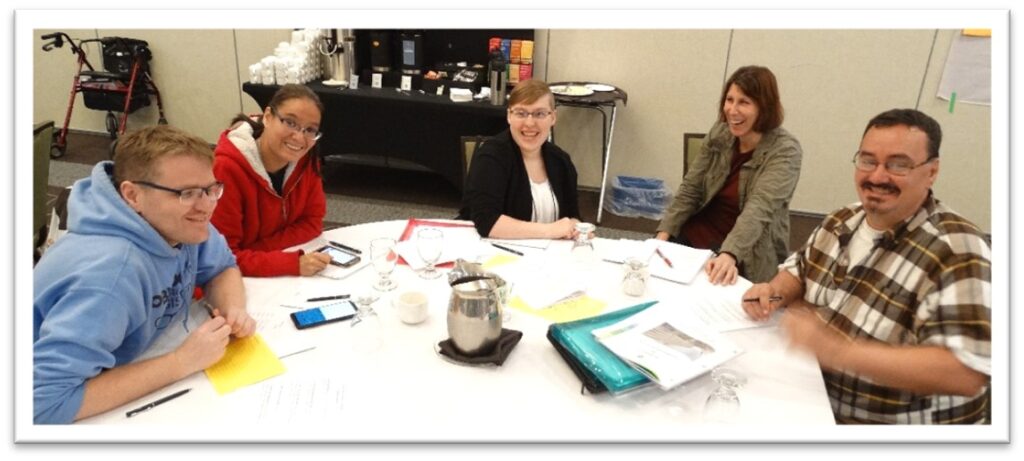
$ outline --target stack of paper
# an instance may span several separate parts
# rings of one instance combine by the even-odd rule
[[[628,364],[648,377],[664,389],[670,389],[709,371],[743,352],[739,347],[707,326],[678,306],[662,303],[607,327],[593,330],[593,334],[596,339]]]

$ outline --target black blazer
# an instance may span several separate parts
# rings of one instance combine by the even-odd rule
[[[458,219],[472,220],[479,235],[487,237],[496,221],[503,214],[522,221],[531,221],[533,202],[529,179],[520,149],[511,136],[508,129],[481,144],[475,151],[466,180]],[[568,154],[551,142],[544,142],[541,151],[548,178],[559,207],[559,219],[566,217],[579,219],[577,184],[577,172]]]

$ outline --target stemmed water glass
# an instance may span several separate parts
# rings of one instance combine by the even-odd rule
[[[380,277],[374,286],[376,290],[384,292],[393,290],[397,287],[397,283],[389,277],[396,267],[398,256],[394,249],[396,243],[394,239],[388,238],[378,238],[371,241],[370,246],[370,253],[372,264],[374,268]]]
[[[740,402],[736,390],[746,384],[746,378],[735,370],[727,368],[715,368],[711,374],[712,380],[718,384],[717,388],[709,395],[705,403],[704,412],[704,418],[705,422],[724,423],[734,423],[738,418],[740,411]]]
[[[426,263],[426,267],[419,273],[420,277],[426,279],[437,279],[441,274],[435,266],[441,255],[443,248],[443,234],[440,229],[432,228],[423,228],[417,231],[417,251],[422,260]]]

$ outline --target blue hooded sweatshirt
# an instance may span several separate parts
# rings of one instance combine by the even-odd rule
[[[146,221],[127,204],[114,187],[112,179],[113,162],[97,163],[89,177],[76,182],[69,199],[68,232],[47,251],[34,270],[34,423],[39,424],[72,423],[82,403],[86,381],[105,370],[129,363],[139,356],[182,310],[187,314],[195,285],[204,285],[224,270],[235,266],[235,260],[222,235],[209,224],[209,240],[200,244],[183,244],[173,247]]]

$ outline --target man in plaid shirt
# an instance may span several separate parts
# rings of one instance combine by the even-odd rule
[[[894,109],[875,116],[868,124],[854,158],[854,178],[860,202],[829,214],[801,249],[786,260],[772,281],[755,285],[745,293],[743,307],[753,319],[766,319],[776,308],[788,306],[780,323],[794,344],[817,355],[836,419],[840,423],[959,424],[990,423],[991,313],[990,286],[990,249],[981,230],[934,198],[930,188],[938,176],[941,129],[934,119],[916,110]]]

